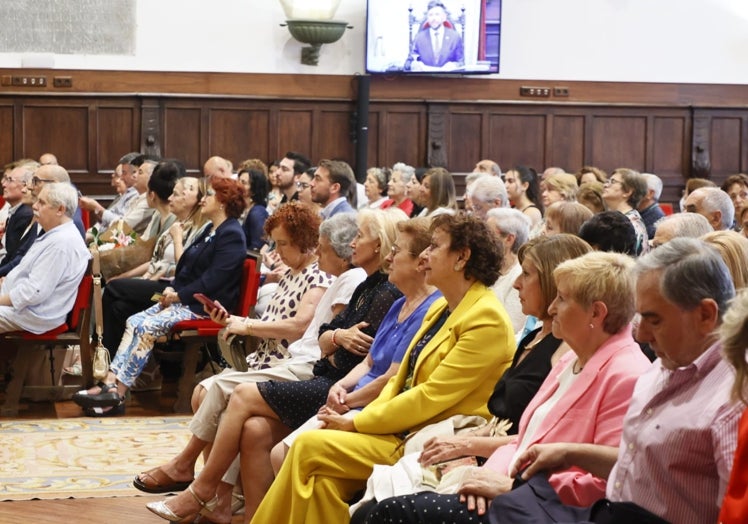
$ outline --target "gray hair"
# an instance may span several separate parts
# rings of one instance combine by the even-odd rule
[[[77,209],[78,201],[78,195],[76,190],[70,183],[64,182],[55,182],[45,184],[47,203],[54,207],[63,206],[65,209],[65,214],[68,218],[72,218]]]
[[[21,173],[20,181],[25,185],[30,182],[35,172],[41,165],[36,162],[30,162],[19,165],[12,171],[19,170]]]
[[[659,200],[662,193],[663,187],[663,183],[661,179],[657,175],[649,173],[642,173],[642,175],[646,180],[648,190],[652,190],[654,192],[654,196],[655,200]]]
[[[471,184],[469,196],[486,203],[493,203],[498,200],[500,201],[499,207],[504,207],[508,206],[508,196],[504,182],[498,177],[488,175],[484,175],[479,177]]]
[[[655,223],[655,229],[666,223],[674,226],[673,234],[673,238],[681,237],[698,238],[707,233],[714,231],[706,217],[697,213],[676,213],[662,218]]]
[[[415,174],[415,168],[402,162],[398,162],[393,165],[392,170],[393,172],[396,171],[400,172],[402,177],[403,183],[407,184],[412,178]]]
[[[732,277],[727,266],[717,250],[701,239],[689,238],[675,238],[638,259],[633,273],[637,278],[646,273],[653,271],[661,271],[660,282],[660,291],[663,297],[683,310],[690,311],[697,307],[703,299],[712,299],[716,301],[721,319],[735,293]]]
[[[141,153],[135,152],[131,152],[126,154],[121,157],[118,163],[121,164],[132,164],[132,163],[135,159],[141,155]]]
[[[703,194],[702,207],[705,212],[721,211],[721,225],[723,229],[730,229],[733,223],[735,211],[734,206],[730,197],[727,193],[716,187],[704,187],[696,190],[699,194]]]
[[[515,209],[509,208],[492,208],[487,213],[487,219],[493,218],[496,222],[502,234],[510,234],[514,235],[515,239],[511,249],[512,253],[518,253],[519,249],[528,241],[530,232],[531,221],[527,215]]]
[[[350,264],[353,250],[350,245],[357,233],[358,227],[356,217],[356,213],[339,213],[327,219],[320,224],[319,234],[329,240],[336,255]]]

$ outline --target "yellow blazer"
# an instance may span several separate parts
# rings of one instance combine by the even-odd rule
[[[470,288],[465,296],[440,329],[421,351],[415,365],[413,387],[400,394],[407,377],[408,362],[414,346],[447,307],[446,299],[441,298],[434,302],[404,356],[398,373],[389,380],[378,397],[362,410],[353,420],[357,432],[372,434],[397,434],[407,431],[415,431],[427,425],[458,414],[489,417],[487,402],[497,381],[511,364],[516,346],[511,322],[503,306],[491,290],[477,281]]]

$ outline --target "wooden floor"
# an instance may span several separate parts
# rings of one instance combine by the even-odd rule
[[[149,512],[144,506],[148,501],[161,499],[162,495],[144,495],[143,496],[127,497],[51,500],[13,501],[0,502],[0,524],[58,524],[62,522],[72,524],[114,524],[118,523],[147,524],[154,524],[167,522]],[[172,406],[176,398],[175,383],[165,383],[161,392],[134,393],[128,402],[126,416],[160,416],[173,414]],[[82,416],[80,408],[71,401],[62,402],[29,402],[23,404],[17,419],[62,419]],[[237,514],[231,524],[243,523],[243,517]],[[0,403],[4,400],[0,393]]]

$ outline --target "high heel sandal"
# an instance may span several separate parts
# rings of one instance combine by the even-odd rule
[[[159,501],[146,504],[147,509],[165,520],[178,523],[185,522],[191,522],[194,518],[195,514],[184,517],[177,515],[167,506],[165,501]],[[195,493],[191,485],[186,488],[200,507],[198,514],[203,515],[210,513],[215,510],[218,504],[218,495],[214,496],[211,500],[206,502],[200,499]]]

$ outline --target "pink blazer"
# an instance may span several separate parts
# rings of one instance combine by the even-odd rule
[[[592,443],[618,447],[622,432],[622,422],[630,401],[636,380],[651,364],[632,337],[631,326],[627,326],[618,334],[613,336],[601,346],[587,363],[573,384],[539,426],[531,444],[561,442]],[[496,450],[484,465],[506,475],[513,456],[530,420],[532,413],[551,396],[558,386],[558,376],[567,367],[573,365],[576,356],[571,350],[559,360],[525,410],[520,420],[518,435],[512,442]],[[606,481],[577,468],[573,468],[550,475],[549,480],[563,503],[578,506],[587,506],[604,497]]]

